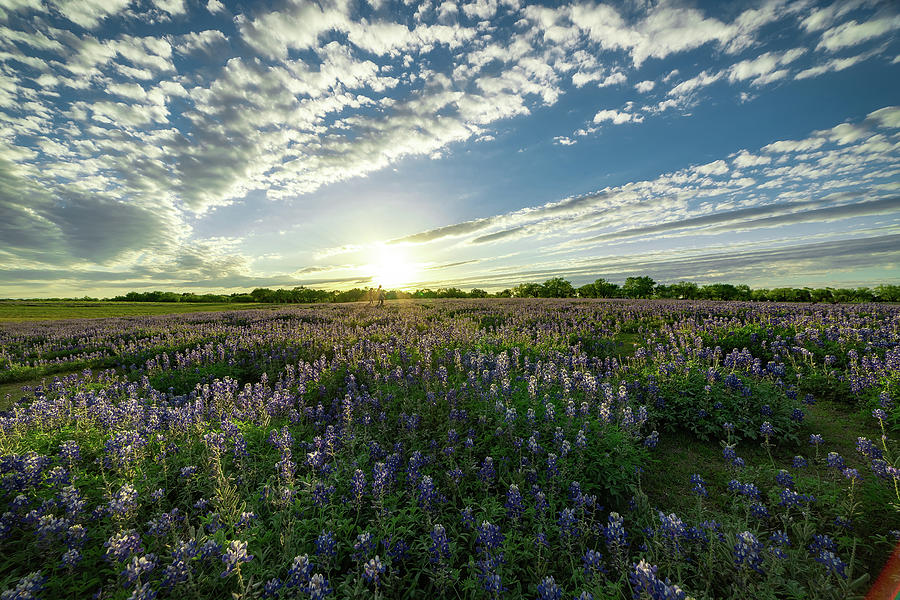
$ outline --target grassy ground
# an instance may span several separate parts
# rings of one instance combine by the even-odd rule
[[[795,476],[799,489],[831,504],[837,504],[846,499],[847,482],[836,470],[814,463],[815,450],[807,442],[810,433],[821,433],[829,451],[836,451],[845,459],[847,466],[859,469],[864,483],[855,491],[854,500],[859,503],[855,512],[860,518],[853,523],[870,543],[860,551],[858,556],[874,579],[881,567],[884,541],[876,539],[876,534],[900,527],[900,513],[887,508],[893,499],[883,486],[875,482],[871,471],[856,449],[855,435],[862,435],[878,443],[882,434],[874,419],[848,406],[821,400],[808,409],[800,444],[781,443],[772,448],[772,460],[777,468],[786,469]],[[690,478],[694,473],[702,476],[709,489],[709,497],[703,500],[704,517],[727,521],[732,498],[727,491],[728,482],[733,479],[756,482],[764,492],[775,482],[757,479],[758,469],[752,466],[768,462],[770,457],[758,442],[740,443],[735,450],[751,466],[739,472],[729,467],[722,455],[722,445],[718,442],[702,442],[687,434],[661,434],[655,460],[642,477],[642,486],[652,505],[685,516],[693,515],[699,506]],[[794,455],[803,455],[809,459],[810,466],[800,471],[791,467]],[[868,515],[883,515],[874,522]]]
[[[237,310],[256,308],[272,308],[282,306],[268,304],[264,305],[249,303],[176,303],[73,301],[0,301],[0,322],[31,321],[82,318],[95,318],[152,315],[194,312]]]
[[[6,410],[11,405],[26,395],[30,396],[30,393],[23,392],[22,386],[33,386],[41,383],[40,379],[0,384],[0,411]]]

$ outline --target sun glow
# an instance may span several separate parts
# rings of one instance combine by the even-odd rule
[[[419,272],[419,266],[410,261],[401,248],[381,246],[376,249],[376,261],[370,267],[374,283],[378,284],[387,289],[400,288],[407,284],[411,283]]]

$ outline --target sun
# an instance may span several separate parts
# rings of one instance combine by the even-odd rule
[[[379,246],[375,252],[376,261],[370,265],[373,281],[386,289],[399,288],[413,281],[419,270],[418,266],[410,261],[403,250],[395,247]]]

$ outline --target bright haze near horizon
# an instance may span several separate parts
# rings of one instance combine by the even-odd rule
[[[129,290],[232,291],[303,285],[336,289],[382,284],[390,288],[455,287],[497,289],[560,275],[579,285],[601,277],[614,281],[645,274],[660,282],[745,283],[755,287],[872,285],[900,282],[900,7],[895,2],[837,1],[538,3],[498,0],[415,2],[370,1],[238,3],[210,0],[0,0],[0,297],[116,295]]]

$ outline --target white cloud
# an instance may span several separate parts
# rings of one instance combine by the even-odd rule
[[[596,124],[609,121],[617,125],[632,122],[639,123],[643,121],[643,115],[638,115],[626,112],[622,112],[615,110],[605,109],[597,112],[594,116],[592,121]]]
[[[733,165],[740,169],[769,164],[771,163],[771,158],[767,156],[749,154],[746,150],[741,150],[732,160]]]
[[[493,16],[496,13],[498,6],[497,0],[477,0],[473,2],[467,2],[462,5],[462,9],[466,16],[470,18],[476,18],[480,20],[486,20]]]
[[[857,45],[884,35],[900,28],[900,15],[876,18],[862,23],[852,20],[824,32],[816,49],[824,49],[830,52]]]
[[[702,175],[722,175],[728,173],[729,169],[726,162],[720,159],[700,166],[694,167],[694,171]]]
[[[224,5],[218,0],[208,0],[206,4],[207,10],[212,14],[216,14],[222,12],[226,12]]]
[[[102,21],[111,16],[124,10],[130,4],[130,0],[51,0],[52,5],[65,17],[74,23],[87,29],[93,29]]]
[[[728,69],[728,80],[733,82],[751,79],[751,85],[757,86],[770,83],[786,76],[788,71],[784,69],[778,69],[778,67],[790,64],[806,52],[806,48],[795,48],[780,53],[772,52],[765,53],[753,59],[744,60],[733,65]]]
[[[685,96],[689,95],[698,89],[712,84],[720,80],[723,76],[723,72],[711,73],[704,70],[696,76],[680,83],[670,89],[667,95],[672,96]]]
[[[842,58],[834,58],[816,66],[805,69],[795,75],[795,79],[801,80],[807,78],[816,77],[831,72],[839,72],[851,67],[862,61],[871,57],[876,53],[872,52],[867,52],[855,56]]]
[[[570,138],[566,136],[556,136],[553,138],[555,144],[559,145],[568,146],[573,145],[577,143],[577,141]]]
[[[649,80],[645,80],[635,84],[634,88],[640,93],[645,93],[651,91],[655,86],[655,81]]]

